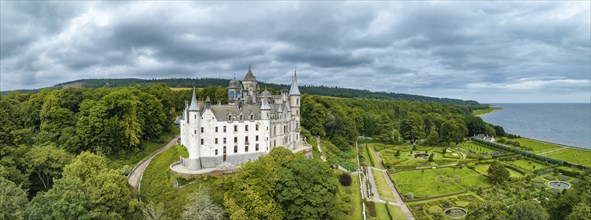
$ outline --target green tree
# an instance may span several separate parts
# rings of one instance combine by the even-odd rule
[[[520,201],[509,207],[509,211],[510,219],[519,220],[545,220],[549,219],[549,216],[545,209],[537,202],[532,200],[528,200],[524,201]]]
[[[591,219],[591,207],[589,204],[583,203],[577,203],[573,208],[570,214],[567,215],[565,219],[568,220],[574,220],[587,219]]]
[[[27,209],[31,219],[71,219],[75,218],[84,219],[121,219],[125,216],[131,216],[135,210],[129,205],[133,203],[130,196],[130,191],[125,177],[119,174],[117,170],[107,169],[106,158],[87,152],[83,152],[64,168],[62,174],[62,178],[56,181],[53,188],[44,193],[40,193],[31,201],[31,205]]]
[[[468,130],[464,124],[462,123],[457,122],[453,121],[449,121],[444,123],[443,122],[441,129],[442,136],[444,140],[449,142],[453,142],[457,145],[461,142],[463,141],[464,137],[468,134]]]
[[[467,208],[469,210],[465,218],[467,220],[504,220],[509,219],[509,215],[507,211],[507,206],[499,202],[486,201],[482,202],[471,203]]]
[[[427,144],[430,145],[434,146],[438,144],[440,140],[439,135],[439,134],[433,126],[430,130],[429,135],[427,137]]]
[[[591,176],[586,175],[579,182],[575,183],[571,189],[567,190],[565,194],[558,197],[553,198],[546,204],[546,208],[547,208],[550,215],[551,219],[564,219],[571,214],[573,214],[573,217],[582,215],[578,212],[585,210],[589,206],[579,205],[582,204],[591,204]],[[579,206],[576,211],[574,209]]]
[[[190,194],[189,199],[193,201],[184,207],[183,208],[183,219],[188,220],[220,220],[224,219],[225,210],[220,206],[212,201],[209,197],[209,192],[204,188],[200,187]]]
[[[239,172],[228,180],[229,187],[224,196],[224,205],[229,214],[230,219],[284,219],[284,213],[281,206],[274,198],[277,192],[276,185],[280,177],[279,166],[271,157],[263,156],[255,161],[242,164]]]
[[[428,159],[429,162],[432,162],[434,157],[434,153],[431,153]]]
[[[14,183],[0,176],[0,219],[25,219],[25,208],[28,202],[26,192],[20,187]]]
[[[510,176],[510,174],[508,170],[501,164],[497,161],[494,161],[489,167],[487,171],[490,182],[494,184],[499,184],[508,180]]]
[[[28,163],[31,175],[33,177],[35,177],[31,179],[39,180],[32,183],[40,183],[42,187],[40,190],[46,190],[50,188],[53,184],[53,180],[61,177],[61,174],[65,166],[70,163],[73,157],[67,152],[52,145],[48,146],[39,147],[34,147],[27,152],[26,156]],[[32,195],[34,195],[39,189],[35,189]]]

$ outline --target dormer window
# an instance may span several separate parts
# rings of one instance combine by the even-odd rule
[[[254,114],[251,113],[250,118],[250,120],[254,120]]]
[[[240,122],[241,121],[243,120],[243,116],[241,114],[239,117]]]
[[[232,120],[232,116],[230,115],[228,115],[228,121],[231,121]]]

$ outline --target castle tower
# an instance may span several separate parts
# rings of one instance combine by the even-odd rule
[[[290,130],[292,135],[292,140],[295,145],[294,147],[299,145],[299,141],[300,139],[299,135],[300,127],[300,110],[301,102],[300,104],[301,98],[300,100],[301,96],[299,89],[299,87],[297,81],[297,74],[295,70],[293,75],[290,89],[289,94],[289,103],[291,108],[292,124],[292,129]]]
[[[193,89],[193,95],[192,93],[191,103],[188,109],[189,134],[189,138],[188,149],[189,157],[187,163],[187,168],[191,170],[196,170],[201,169],[200,153],[201,143],[201,120],[199,103],[197,101],[196,96],[195,89]]]
[[[230,81],[228,88],[228,103],[232,103],[239,99],[240,91],[238,87],[238,82],[235,78],[231,80]]]
[[[256,79],[249,66],[249,69],[242,83],[243,85],[243,89],[244,99],[246,104],[252,104],[257,102],[257,83]]]

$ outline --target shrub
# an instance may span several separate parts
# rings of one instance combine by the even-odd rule
[[[350,186],[352,182],[352,180],[351,176],[347,173],[342,173],[344,174],[341,174],[339,179],[341,184],[341,185],[346,186]]]
[[[550,180],[555,180],[556,179],[553,175],[549,175],[545,177],[545,179]]]
[[[408,192],[406,195],[407,200],[408,199],[412,199],[410,200],[414,199],[414,194],[412,192]]]
[[[367,209],[369,216],[374,217],[376,217],[376,213],[375,204],[373,201],[365,201],[365,203],[367,207]]]
[[[561,175],[559,178],[560,180],[565,181],[571,179],[567,176]]]

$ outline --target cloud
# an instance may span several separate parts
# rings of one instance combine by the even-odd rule
[[[554,102],[568,100],[579,102],[591,102],[591,19],[590,2],[313,2],[115,2],[9,2],[1,1],[0,91],[43,87],[81,78],[110,78],[133,77],[143,78],[202,77],[242,78],[248,66],[252,66],[259,80],[288,84],[293,69],[297,66],[301,84],[335,86],[477,100],[483,102],[508,102],[519,93],[519,100],[534,102]]]

